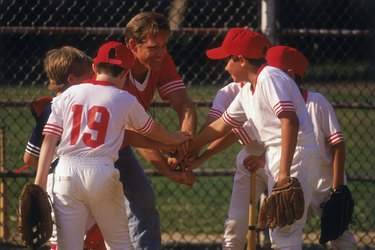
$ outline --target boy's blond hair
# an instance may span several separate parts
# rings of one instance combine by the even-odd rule
[[[73,47],[69,46],[65,46],[58,49],[53,49],[47,52],[46,56],[44,60],[44,69],[49,79],[50,83],[48,89],[53,91],[60,92],[64,90],[68,85],[68,76],[72,74],[77,77],[82,76],[92,70],[92,59],[88,56],[82,51]]]
[[[163,32],[170,33],[170,28],[169,24],[168,19],[161,14],[154,12],[141,12],[132,18],[128,23],[125,28],[125,41],[127,44],[130,39],[134,39],[136,43],[140,44],[144,43],[149,36],[153,37],[159,32]]]

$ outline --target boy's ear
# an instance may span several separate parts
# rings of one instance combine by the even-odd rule
[[[68,85],[72,85],[70,84],[74,83],[74,81],[75,77],[73,73],[70,73],[67,78],[68,84]]]
[[[97,71],[96,70],[96,66],[93,62],[92,67],[93,71],[96,76]]]
[[[242,55],[240,55],[238,56],[240,64],[242,67],[246,65],[248,62]]]
[[[134,53],[138,52],[137,51],[137,46],[135,45],[137,45],[134,39],[129,39],[128,44],[129,49]]]
[[[293,69],[289,69],[288,68],[287,73],[293,80],[295,80],[295,73]]]

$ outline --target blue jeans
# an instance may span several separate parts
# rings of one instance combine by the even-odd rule
[[[128,217],[130,235],[135,249],[153,250],[157,250],[161,249],[161,238],[159,214],[156,207],[156,197],[150,182],[135,156],[130,146],[128,146],[119,152],[119,159],[115,162],[115,166],[120,172],[120,180],[123,184],[126,201],[126,206]]]

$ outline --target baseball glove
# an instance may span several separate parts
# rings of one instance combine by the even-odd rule
[[[97,224],[94,224],[89,230],[86,235],[86,237],[84,241],[84,245],[83,249],[86,250],[106,250],[106,247],[104,241],[103,236]]]
[[[304,200],[303,191],[298,180],[293,177],[287,177],[282,181],[283,185],[282,187],[274,187],[271,193],[263,202],[260,208],[258,222],[258,226],[260,229],[280,227],[293,224],[297,220],[302,218],[304,211]]]
[[[50,104],[53,98],[52,96],[46,96],[33,100],[30,104],[30,109],[34,118],[37,120],[41,115],[46,107]]]
[[[337,239],[340,236],[349,228],[349,224],[352,223],[353,219],[354,202],[350,191],[346,185],[337,187],[331,190],[330,196],[328,200],[321,204],[322,211],[321,222],[321,234],[319,242],[324,245],[329,241]]]
[[[18,230],[21,235],[22,239],[26,244],[29,248],[36,249],[40,247],[49,240],[52,235],[52,231],[53,223],[51,213],[52,210],[48,195],[40,186],[33,184],[26,184],[23,189],[19,197],[18,220]]]

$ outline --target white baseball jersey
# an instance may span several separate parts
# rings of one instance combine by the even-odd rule
[[[340,126],[333,108],[329,101],[322,95],[320,93],[307,91],[307,95],[306,106],[311,119],[314,126],[314,130],[316,137],[317,143],[322,156],[323,164],[332,164],[332,153],[330,147],[336,144],[344,141],[344,137],[340,130]]]
[[[281,146],[281,123],[278,115],[283,111],[295,111],[299,120],[299,126],[298,139],[303,141],[304,137],[310,138],[314,135],[313,126],[311,122],[306,109],[304,100],[295,82],[285,73],[281,70],[270,66],[265,66],[260,68],[257,78],[256,90],[253,90],[251,84],[245,85],[241,90],[222,117],[224,122],[235,128],[241,128],[246,121],[252,121],[254,126],[253,129],[258,141],[263,143],[267,146]]]
[[[208,116],[217,119],[221,117],[222,115],[226,110],[239,92],[240,90],[246,83],[242,82],[240,83],[232,82],[227,85],[219,90],[216,95],[212,103],[212,106],[209,112],[208,111]]]
[[[118,153],[124,137],[124,131],[126,124],[135,129],[139,133],[145,135],[151,130],[154,122],[139,103],[136,98],[127,92],[119,89],[107,81],[94,81],[82,84],[71,87],[59,96],[53,99],[51,115],[43,130],[43,134],[51,134],[62,138],[57,149],[57,155],[62,156],[87,157],[94,157],[111,158],[114,162],[118,157]]]
[[[232,82],[227,85],[219,90],[216,95],[212,103],[212,107],[208,113],[208,117],[211,117],[216,119],[220,118],[227,109],[232,102],[245,84],[251,84],[243,82],[240,83]],[[252,128],[252,121],[247,121],[242,128],[236,128],[232,129],[241,144],[246,145],[250,144],[256,137]]]

